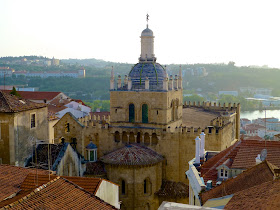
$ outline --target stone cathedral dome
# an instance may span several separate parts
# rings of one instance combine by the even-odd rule
[[[138,85],[139,87],[139,88],[145,85],[145,79],[147,78],[149,79],[149,83],[151,87],[151,89],[154,89],[153,86],[157,89],[160,88],[162,88],[163,82],[165,75],[166,74],[164,69],[160,64],[156,63],[146,63],[142,62],[144,63],[138,63],[135,65],[134,65],[129,74],[129,78],[130,77],[132,81],[132,84],[136,89]]]

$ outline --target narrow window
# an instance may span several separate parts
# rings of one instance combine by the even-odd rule
[[[221,177],[223,177],[224,173],[223,174],[223,169],[221,169],[220,174]]]
[[[148,105],[147,104],[143,104],[142,107],[142,123],[148,123]]]
[[[228,177],[228,171],[227,170],[223,171],[225,172],[225,177]]]
[[[90,151],[88,152],[90,152],[90,156],[89,160],[92,161],[94,161],[94,151],[92,150]]]
[[[66,133],[70,132],[70,123],[67,123],[66,121],[65,126],[65,132],[68,132]]]
[[[135,109],[134,104],[129,104],[129,122],[135,122]]]
[[[115,113],[117,113],[117,109],[115,109]]]
[[[35,121],[35,114],[31,114],[31,128],[34,128],[36,126]]]
[[[122,180],[121,185],[121,189],[122,195],[125,195],[126,191],[125,184],[125,182],[126,181]]]
[[[144,183],[144,194],[148,193],[147,192],[147,180],[145,178]]]

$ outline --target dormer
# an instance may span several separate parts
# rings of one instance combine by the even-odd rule
[[[90,162],[96,162],[97,160],[97,147],[91,140],[90,143],[86,146],[86,150],[87,158],[89,161]]]
[[[231,171],[230,166],[231,166],[233,161],[231,159],[227,159],[225,162],[216,168],[218,173],[218,180],[223,180],[227,179],[231,177]]]

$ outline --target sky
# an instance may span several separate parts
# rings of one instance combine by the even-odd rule
[[[171,1],[157,0],[78,0],[74,1],[68,0],[0,0],[0,57],[7,56],[20,56],[33,55],[53,57],[61,59],[76,58],[94,58],[117,62],[137,63],[140,52],[140,34],[146,27],[146,13],[150,16],[149,27],[155,34],[155,54],[159,63],[164,64],[223,63],[233,61],[239,66],[252,65],[276,67],[280,68],[279,54],[280,50],[280,14],[279,10],[280,0],[175,0]]]

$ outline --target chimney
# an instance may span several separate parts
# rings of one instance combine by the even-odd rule
[[[256,161],[256,165],[262,162],[260,155],[259,153],[255,159]]]
[[[206,190],[210,190],[212,187],[212,180],[208,180],[206,184]]]
[[[201,132],[200,137],[201,141],[200,148],[200,159],[204,162],[205,147],[205,133],[203,132]]]
[[[200,143],[201,141],[199,137],[197,136],[195,140],[196,144],[195,160],[195,164],[200,164]]]

